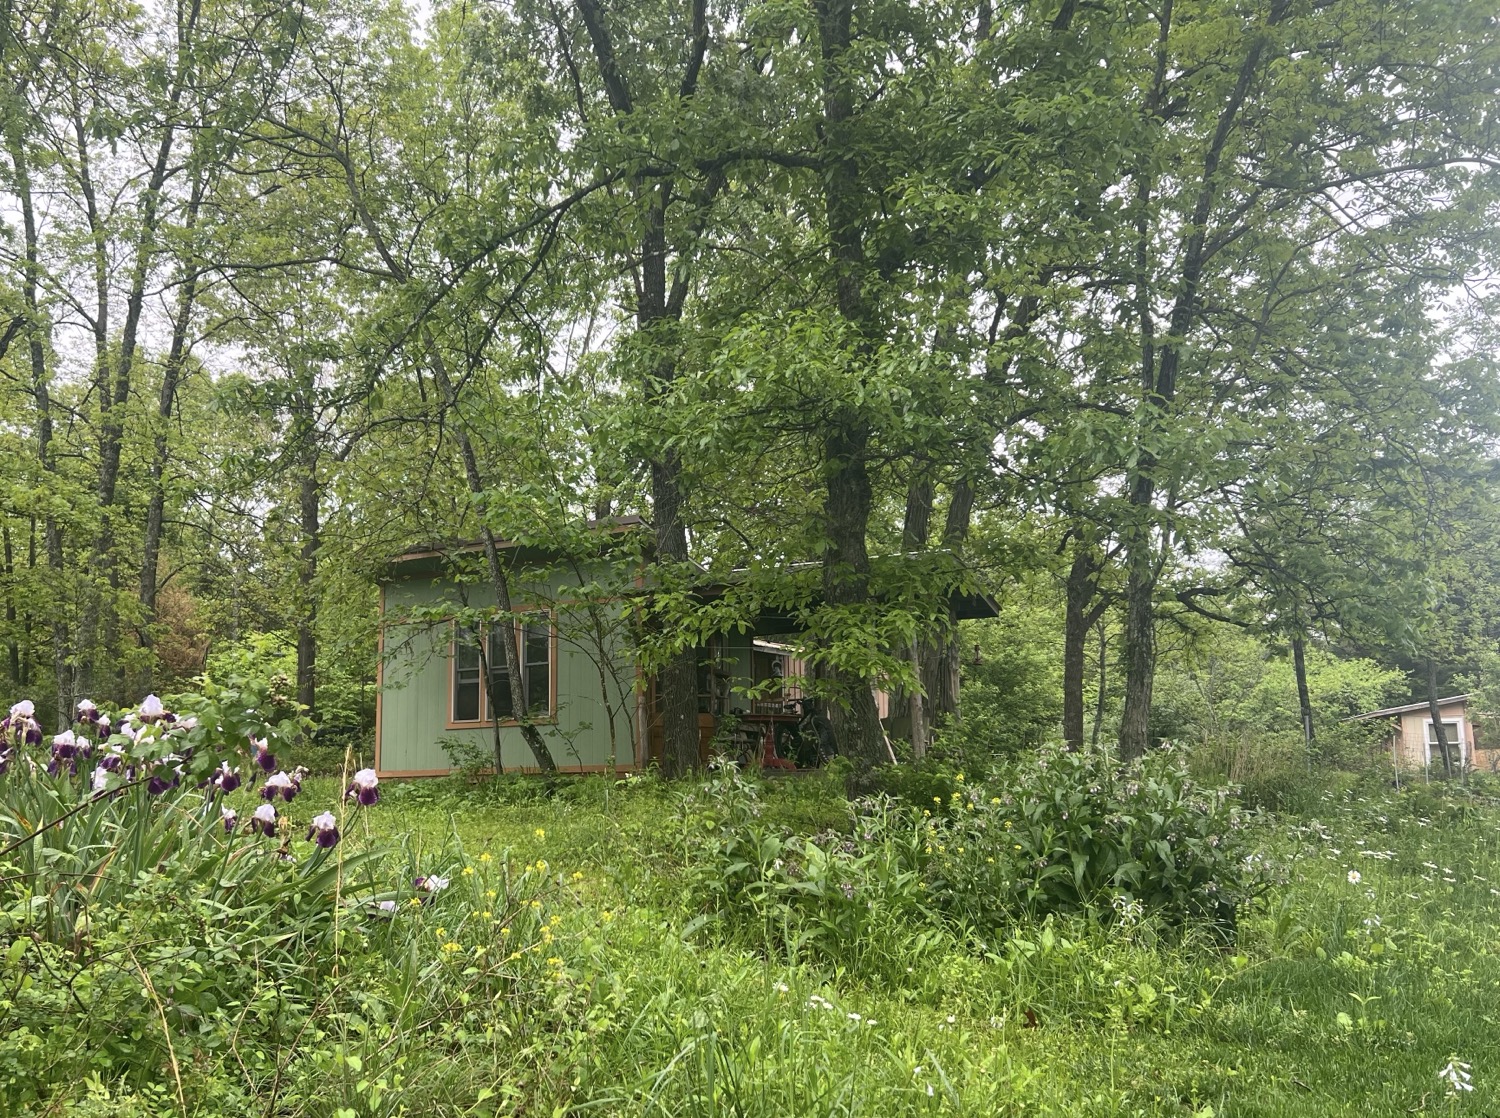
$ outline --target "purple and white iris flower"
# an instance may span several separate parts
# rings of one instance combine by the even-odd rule
[[[102,763],[93,770],[92,779],[92,788],[94,793],[98,794],[103,792],[107,789],[111,773],[111,770],[104,767]]]
[[[184,773],[181,766],[177,765],[171,771],[156,770],[149,779],[146,786],[148,796],[159,796],[169,790],[177,788],[180,784]],[[176,759],[169,756],[168,760]]]
[[[451,879],[434,874],[415,878],[413,884],[415,889],[431,896],[448,887]]]
[[[300,790],[300,784],[293,775],[282,772],[278,772],[271,775],[260,789],[260,797],[269,802],[274,800],[278,794],[285,802],[290,802]]]
[[[221,817],[224,830],[226,834],[232,834],[238,819],[237,813],[233,808],[226,806],[221,806]],[[274,808],[272,808],[272,814],[274,818]]]
[[[22,744],[39,745],[43,742],[43,732],[40,724],[36,721],[34,704],[29,700],[22,700],[11,707],[7,718],[0,723],[0,728],[4,729],[6,741],[12,746],[18,746]]]
[[[241,785],[241,779],[238,768],[231,767],[228,761],[224,761],[211,777],[209,783],[218,791],[226,794],[234,791]]]
[[[256,749],[255,763],[264,771],[268,773],[274,772],[276,768],[276,758],[270,751],[267,739],[258,739],[251,737],[251,743]]]
[[[142,722],[151,723],[162,720],[167,713],[161,699],[154,694],[148,694],[142,701],[136,713]]]
[[[54,736],[52,743],[52,757],[47,767],[48,774],[57,775],[66,764],[71,773],[76,773],[79,750],[79,743],[72,731],[65,731]]]
[[[97,706],[91,700],[83,699],[77,705],[76,712],[77,720],[84,723],[93,724],[98,722],[101,716]]]
[[[346,792],[346,799],[355,798],[361,805],[368,806],[375,804],[379,800],[378,787],[378,778],[375,770],[367,767],[356,772]]]
[[[313,818],[306,837],[317,844],[320,848],[327,849],[336,845],[340,837],[337,825],[337,820],[331,812],[325,812]]]
[[[256,808],[250,822],[251,833],[273,836],[277,825],[277,816],[275,807],[268,802]]]

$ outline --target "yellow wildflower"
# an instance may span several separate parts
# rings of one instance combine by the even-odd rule
[[[488,863],[492,861],[492,855],[488,852],[482,852],[478,859],[482,863]]]
[[[475,869],[471,866],[465,866],[461,872],[461,876],[471,876],[475,874]]]
[[[545,830],[542,828],[536,828],[533,833],[537,839],[544,839],[546,834]]]
[[[956,775],[956,782],[963,783],[965,779],[964,773],[960,772]]]
[[[581,871],[575,871],[572,875],[572,880],[577,881],[582,881],[586,875]]]
[[[487,920],[492,918],[492,912],[488,910],[482,912],[482,918]]]

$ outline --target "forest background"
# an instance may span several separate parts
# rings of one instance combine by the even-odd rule
[[[356,0],[180,0],[177,4],[4,0],[0,31],[0,253],[0,677],[65,726],[78,699],[117,702],[209,672],[281,673],[331,745],[368,740],[376,670],[376,576],[406,547],[483,539],[502,604],[509,587],[495,541],[525,538],[569,555],[597,546],[577,529],[588,517],[643,515],[637,546],[664,590],[741,569],[741,589],[711,623],[774,598],[799,613],[840,734],[857,760],[884,755],[868,680],[918,695],[917,739],[963,713],[966,736],[1002,750],[1048,737],[1117,740],[1128,758],[1162,737],[1211,738],[1240,778],[1251,737],[1282,757],[1359,748],[1340,719],[1386,703],[1494,685],[1500,628],[1495,442],[1500,413],[1495,351],[1497,6],[1489,0],[1120,0],[1020,2],[529,0],[421,8]],[[670,770],[696,757],[693,648],[708,622],[686,594],[660,593],[644,654],[664,689]],[[983,587],[1001,600],[1001,619],[959,629],[946,610],[951,591]]]

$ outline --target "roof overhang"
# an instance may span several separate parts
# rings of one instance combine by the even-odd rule
[[[1428,700],[1395,707],[1388,708],[1352,716],[1343,720],[1350,722],[1395,716],[1409,712],[1429,709],[1432,704]],[[1471,695],[1464,694],[1443,698],[1436,700],[1436,705],[1440,708],[1457,704],[1466,704]]]

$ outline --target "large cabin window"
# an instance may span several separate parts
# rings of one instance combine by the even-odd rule
[[[486,626],[487,643],[482,656],[478,632],[472,627],[455,627],[453,649],[451,723],[484,724],[493,721],[514,722],[516,711],[498,628]],[[537,611],[514,623],[527,708],[533,720],[552,717],[554,685],[553,629],[549,613]],[[483,675],[487,666],[493,677],[493,688],[485,688]]]
[[[1456,746],[1456,759],[1461,763],[1467,763],[1467,744],[1462,737],[1460,722],[1445,719],[1442,724],[1444,733],[1444,740],[1450,751],[1450,756],[1455,756],[1454,751]],[[1441,754],[1438,748],[1437,736],[1434,724],[1430,719],[1425,722],[1426,763],[1431,766],[1435,758],[1441,764]]]

